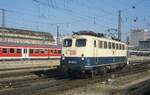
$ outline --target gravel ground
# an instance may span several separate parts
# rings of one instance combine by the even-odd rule
[[[44,67],[58,66],[59,64],[59,60],[28,60],[24,61],[1,61],[0,64],[0,70],[10,69],[23,68],[28,68],[31,67],[29,68],[34,67],[41,67],[46,66]]]
[[[89,84],[89,85],[83,87],[77,88],[62,92],[63,93],[57,93],[57,95],[120,95],[119,91],[123,91],[121,90],[124,89],[138,83],[142,82],[146,80],[150,80],[150,71],[146,71],[148,72],[144,72],[130,75],[122,77],[115,78],[109,79],[100,83],[93,84]]]

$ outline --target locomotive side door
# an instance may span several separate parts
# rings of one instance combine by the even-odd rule
[[[29,48],[22,48],[22,58],[25,59],[29,57]]]

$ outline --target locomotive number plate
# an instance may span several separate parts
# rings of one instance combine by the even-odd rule
[[[76,51],[74,50],[70,50],[70,55],[75,55],[76,53]]]

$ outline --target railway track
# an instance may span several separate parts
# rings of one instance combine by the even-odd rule
[[[135,67],[130,66],[125,69],[124,70],[111,73],[109,73],[105,75],[101,75],[97,76],[93,79],[86,79],[72,80],[68,82],[61,85],[60,83],[60,86],[58,86],[48,89],[44,89],[46,90],[35,92],[37,93],[32,95],[57,95],[67,90],[74,88],[76,88],[84,86],[91,84],[97,83],[100,82],[105,81],[110,78],[112,78],[112,76],[115,77],[119,77],[128,75],[138,73],[144,72],[150,69],[150,63],[149,65],[147,64],[143,66],[141,66],[140,64],[137,66],[133,66]],[[50,92],[55,92],[55,94],[53,93],[47,93]]]
[[[11,74],[13,73],[9,74],[9,73],[5,75],[0,78],[0,90],[5,89],[7,89],[14,88],[27,86],[27,84],[30,85],[30,83],[35,83],[40,81],[49,80],[56,78],[60,77],[58,78],[60,78],[62,74],[60,72],[58,69],[51,69],[47,70],[43,70],[31,72],[30,71],[28,72],[18,72]]]
[[[56,95],[64,91],[74,88],[76,88],[90,84],[91,84],[104,81],[112,77],[112,76],[117,77],[123,76],[136,73],[143,72],[149,69],[150,69],[150,64],[141,65],[139,64],[137,65],[129,65],[124,69],[120,71],[112,72],[105,75],[99,75],[97,76],[93,79],[73,79],[73,80],[68,78],[60,77],[60,75],[59,75],[56,77],[50,77],[35,79],[31,80],[31,79],[26,81],[14,82],[11,85],[9,89],[4,89],[0,90],[0,95],[54,95],[54,94]]]

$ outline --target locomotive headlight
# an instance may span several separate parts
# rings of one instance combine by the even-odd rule
[[[84,60],[84,57],[82,57],[81,60]]]
[[[66,57],[62,57],[62,60],[66,59],[64,58]]]

